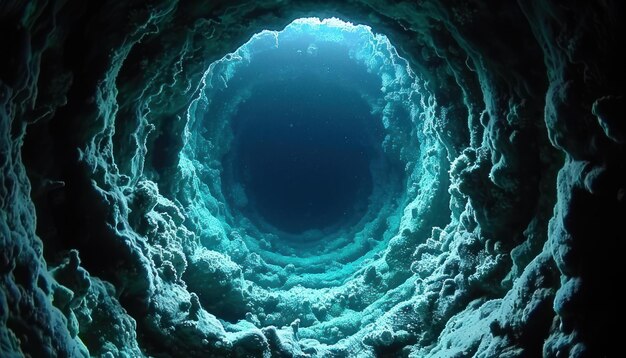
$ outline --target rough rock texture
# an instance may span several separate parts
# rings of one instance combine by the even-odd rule
[[[615,329],[624,310],[619,293],[625,247],[621,222],[626,215],[626,198],[623,53],[624,5],[619,1],[381,1],[64,1],[7,1],[0,3],[0,328],[0,357],[63,357],[86,356],[226,357],[433,356],[523,357],[536,356],[604,357],[619,353],[620,331]],[[385,35],[417,75],[410,78],[405,70],[378,64],[387,106],[379,110],[389,134],[384,151],[404,165],[403,188],[379,193],[386,203],[354,231],[344,231],[313,255],[293,248],[280,248],[280,238],[256,232],[229,209],[219,181],[221,164],[216,160],[228,147],[229,137],[212,138],[211,133],[224,133],[226,106],[195,119],[198,109],[219,93],[210,91],[228,83],[220,66],[208,67],[264,29],[279,30],[298,17],[336,16]]]

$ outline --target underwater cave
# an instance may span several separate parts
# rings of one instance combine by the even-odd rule
[[[620,357],[619,316],[623,313],[619,281],[625,273],[621,257],[626,248],[620,221],[626,216],[626,128],[624,117],[623,3],[615,0],[578,2],[547,0],[515,1],[371,1],[64,1],[10,1],[0,4],[0,180],[0,357]]]

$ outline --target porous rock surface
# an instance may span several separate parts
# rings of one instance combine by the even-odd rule
[[[223,357],[434,356],[522,357],[543,356],[601,357],[617,351],[620,333],[612,323],[623,310],[618,290],[624,273],[622,220],[626,215],[626,178],[624,174],[624,57],[615,49],[623,46],[623,4],[618,1],[381,1],[65,1],[4,1],[0,6],[0,357],[142,357]],[[226,223],[226,215],[215,178],[220,165],[192,163],[201,153],[180,156],[190,143],[183,134],[189,124],[186,112],[208,66],[264,29],[280,30],[297,17],[336,16],[385,34],[415,71],[433,100],[430,138],[441,147],[420,158],[436,180],[427,188],[410,175],[399,207],[376,235],[360,240],[353,253],[337,259],[330,278],[318,275],[331,266],[322,255],[308,267],[250,249],[251,233]],[[397,150],[415,145],[398,137]],[[422,202],[439,209],[435,216]],[[405,149],[404,160],[416,160]]]

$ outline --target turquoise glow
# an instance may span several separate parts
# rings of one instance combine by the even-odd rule
[[[198,250],[217,252],[242,269],[243,295],[253,312],[263,312],[268,306],[286,307],[269,316],[262,315],[262,324],[287,325],[300,318],[300,337],[322,337],[325,344],[335,344],[342,336],[332,327],[351,327],[357,337],[367,334],[366,326],[375,322],[381,305],[395,305],[401,298],[388,293],[394,287],[401,291],[412,290],[414,283],[408,281],[410,256],[415,247],[429,236],[437,218],[449,215],[446,200],[439,200],[441,195],[447,195],[447,163],[443,147],[435,137],[433,128],[435,100],[425,89],[425,85],[383,35],[374,34],[368,26],[350,24],[337,19],[306,18],[294,21],[281,31],[264,31],[255,35],[237,50],[210,65],[188,109],[184,148],[179,161],[180,180],[178,199],[187,209],[189,226],[199,235]],[[343,49],[345,62],[353,63],[355,70],[376,80],[374,89],[351,81],[346,71],[333,75],[335,85],[340,85],[360,95],[382,132],[375,149],[381,157],[371,165],[373,189],[367,200],[367,207],[358,220],[327,229],[306,231],[295,236],[249,219],[239,208],[248,204],[246,188],[238,182],[228,185],[228,156],[237,141],[231,125],[239,110],[265,84],[275,81],[287,81],[300,71],[297,63],[282,67],[259,66],[257,61],[294,44],[300,46],[301,56],[321,56],[330,45]],[[350,309],[345,305],[331,316],[324,313],[335,296],[349,297],[363,295],[357,305]],[[369,285],[380,281],[383,276],[394,286],[372,290]]]

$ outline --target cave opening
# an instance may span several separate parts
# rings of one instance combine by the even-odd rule
[[[293,238],[313,235],[299,235],[304,232],[327,231],[355,223],[367,211],[377,164],[385,160],[381,148],[385,133],[380,119],[374,112],[372,97],[380,94],[381,80],[367,71],[365,67],[350,57],[349,44],[342,42],[320,41],[306,31],[298,36],[280,41],[279,45],[269,44],[272,50],[256,53],[247,69],[240,72],[229,89],[235,93],[256,78],[264,78],[250,89],[250,93],[238,106],[230,120],[233,137],[230,151],[221,159],[226,171],[223,183],[230,203],[258,225]]]
[[[291,247],[312,244],[318,245],[318,254],[330,248],[338,249],[347,244],[346,238],[364,229],[381,211],[391,214],[402,200],[406,178],[406,160],[398,151],[405,136],[414,138],[413,147],[405,149],[414,155],[419,142],[408,107],[422,105],[412,103],[408,98],[413,81],[407,64],[401,60],[385,36],[374,34],[368,26],[350,24],[338,19],[303,18],[295,20],[281,31],[261,31],[237,50],[208,66],[200,96],[189,107],[190,122],[186,148],[190,158],[203,158],[203,167],[210,167],[217,176],[209,175],[204,180],[210,187],[217,183],[205,197],[222,203],[225,215],[221,221],[251,234],[253,243],[279,240]]]

